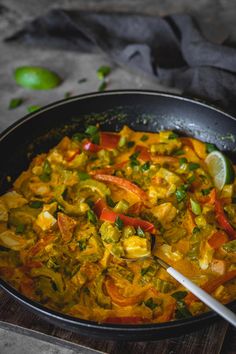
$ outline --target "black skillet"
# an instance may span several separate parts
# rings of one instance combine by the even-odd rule
[[[1,164],[0,183],[0,193],[7,191],[10,187],[7,176],[11,176],[13,180],[18,175],[27,167],[32,157],[39,153],[44,152],[57,143],[63,135],[83,131],[88,124],[100,123],[101,129],[114,131],[119,129],[125,124],[136,130],[147,131],[157,131],[161,129],[170,129],[180,133],[190,135],[202,140],[216,144],[219,149],[229,152],[230,157],[235,160],[236,122],[235,118],[217,109],[200,102],[174,95],[156,92],[128,90],[87,94],[71,98],[51,104],[34,113],[26,116],[11,126],[0,135],[0,158]],[[100,324],[90,321],[82,320],[53,311],[23,296],[0,278],[0,286],[18,301],[42,317],[58,326],[87,335],[116,340],[154,340],[179,335],[199,328],[216,320],[217,317],[212,311],[189,319],[158,324],[136,325],[124,325]],[[235,302],[228,307],[234,307]]]

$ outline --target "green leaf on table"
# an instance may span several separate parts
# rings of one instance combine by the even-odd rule
[[[70,97],[71,97],[72,93],[70,92],[65,92],[64,97],[66,99]]]
[[[102,81],[98,88],[98,91],[104,91],[107,87],[107,82],[106,81]]]
[[[41,107],[38,105],[32,105],[27,107],[27,111],[30,113],[34,112],[40,109]]]
[[[87,82],[87,78],[82,78],[78,80],[78,83],[81,84]]]
[[[99,80],[104,80],[104,78],[105,78],[110,74],[111,70],[110,66],[100,66],[97,71],[97,76]]]
[[[12,98],[9,103],[9,104],[8,108],[10,109],[14,109],[21,105],[23,101],[23,99],[21,98]]]

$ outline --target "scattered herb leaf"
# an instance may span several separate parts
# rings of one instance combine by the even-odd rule
[[[121,220],[119,216],[117,216],[115,222],[115,224],[119,230],[122,230],[123,226],[124,225],[122,220]]]
[[[28,106],[27,109],[28,112],[31,113],[36,111],[40,109],[41,107],[38,105],[31,105],[33,106]]]
[[[206,151],[207,153],[211,153],[213,151],[218,150],[216,146],[215,145],[210,143],[206,143]]]
[[[180,149],[180,150],[175,151],[173,154],[173,155],[177,156],[185,154],[185,151]]]
[[[153,310],[158,306],[153,300],[153,298],[150,298],[144,302],[145,306],[149,307],[152,311]]]
[[[176,292],[171,294],[171,296],[177,300],[181,300],[185,298],[188,293],[187,291],[178,291]]]
[[[44,203],[42,202],[44,201],[38,200],[34,200],[29,202],[29,207],[31,208],[38,209],[42,207]]]
[[[150,168],[150,162],[148,161],[144,163],[141,167],[141,169],[143,172],[149,170]]]
[[[88,220],[92,223],[95,224],[97,223],[97,218],[95,214],[92,210],[88,210],[87,213]]]
[[[22,234],[23,233],[25,229],[25,225],[24,224],[21,224],[17,225],[15,232],[16,230],[16,234]]]
[[[86,239],[83,239],[78,241],[78,245],[81,251],[85,250],[87,246],[87,244]]]
[[[81,141],[87,136],[83,133],[77,132],[79,133],[75,133],[72,137],[72,140]]]
[[[149,139],[148,135],[144,134],[143,134],[140,139],[142,142],[143,140],[143,142],[148,140]]]
[[[99,80],[104,80],[104,78],[108,76],[110,74],[111,70],[110,66],[100,66],[97,71],[97,76]]]
[[[197,226],[193,228],[192,234],[195,234],[201,231],[199,227],[197,227]]]
[[[169,136],[168,138],[169,140],[178,138],[180,136],[176,133],[172,132]]]
[[[175,193],[177,201],[179,202],[183,201],[186,197],[187,195],[186,191],[186,187],[187,186],[183,185],[177,188]]]
[[[104,91],[107,87],[107,82],[106,81],[102,81],[98,88],[98,91]]]
[[[198,163],[190,162],[188,166],[188,169],[191,171],[198,169],[200,166]]]
[[[14,109],[21,105],[23,103],[23,99],[21,98],[12,98],[9,103],[9,104],[8,108],[10,109]]]
[[[106,201],[109,207],[110,206],[112,208],[114,208],[116,204],[113,200],[108,194],[106,197]]]
[[[138,236],[143,238],[144,236],[145,238],[145,233],[139,225],[137,229],[137,234]]]
[[[81,171],[77,171],[78,176],[80,180],[81,181],[85,180],[90,179],[90,175],[88,173]]]
[[[132,148],[135,144],[135,142],[133,141],[128,141],[127,143],[127,147],[130,148]]]
[[[184,157],[180,158],[179,159],[179,165],[182,166],[184,164],[188,163],[188,160]]]
[[[201,192],[203,196],[207,196],[210,192],[212,188],[208,188],[206,189],[202,189]]]

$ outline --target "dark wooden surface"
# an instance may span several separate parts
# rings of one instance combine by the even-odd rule
[[[59,338],[69,342],[65,343],[75,349],[75,345],[80,345],[107,353],[116,354],[180,354],[184,353],[193,354],[215,354],[219,353],[226,354],[236,354],[236,331],[223,320],[217,321],[211,326],[205,327],[198,331],[178,337],[163,340],[148,342],[119,342],[94,339],[90,337],[80,336],[79,334],[64,330],[48,323],[32,313],[27,309],[14,300],[0,289],[0,321],[14,325],[23,328],[32,330],[25,333],[36,337],[40,333],[46,334],[51,341],[55,341]]]

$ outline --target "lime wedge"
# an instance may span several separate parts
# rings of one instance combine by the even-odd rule
[[[215,186],[219,191],[223,188],[225,184],[229,184],[233,183],[235,175],[233,167],[231,162],[224,154],[219,151],[213,151],[206,157],[205,162],[208,168],[209,173],[213,179]]]
[[[54,88],[58,86],[61,82],[62,81],[60,77],[54,72],[42,67],[30,66],[23,66],[15,69],[14,74],[15,81],[22,87],[37,90],[46,90]]]

